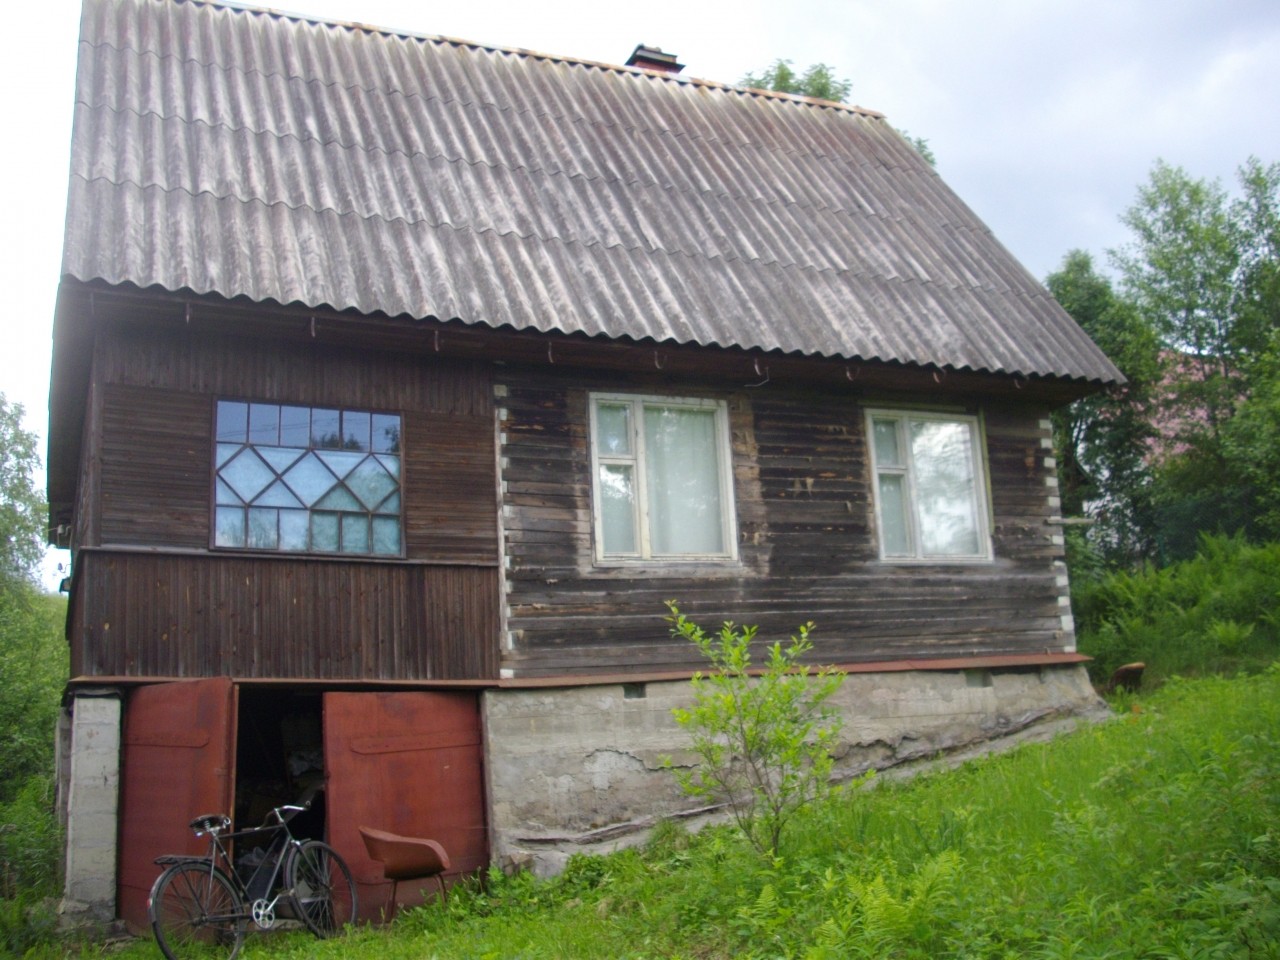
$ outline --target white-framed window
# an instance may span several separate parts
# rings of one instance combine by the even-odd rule
[[[590,406],[595,554],[597,561],[659,560],[663,561],[732,560],[737,555],[727,405],[715,400],[596,393],[590,396]]]
[[[896,410],[872,410],[867,413],[874,486],[876,520],[882,559],[894,561],[966,562],[990,560],[991,554],[980,426],[977,417]]]

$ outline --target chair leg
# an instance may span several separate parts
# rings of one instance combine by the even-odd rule
[[[436,874],[436,878],[439,885],[442,903],[443,906],[447,906],[447,891],[441,874]]]
[[[390,923],[397,910],[398,904],[396,896],[398,885],[398,880],[392,880],[392,886],[391,897],[389,907],[386,918],[386,922]]]

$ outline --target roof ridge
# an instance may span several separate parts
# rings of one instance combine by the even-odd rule
[[[856,105],[770,90],[735,85],[719,81],[680,76],[667,72],[543,52],[525,48],[513,47],[366,23],[329,18],[276,8],[260,6],[235,0],[171,0],[175,2],[227,10],[236,13],[265,16],[318,26],[344,29],[422,42],[446,44],[451,46],[579,66],[627,75],[637,75],[665,81],[714,89],[734,94],[791,102],[799,105],[833,110],[876,119],[885,119],[883,112]]]

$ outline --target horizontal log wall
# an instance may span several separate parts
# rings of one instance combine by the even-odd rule
[[[801,622],[817,623],[815,661],[848,662],[1063,651],[1074,639],[1063,631],[1059,594],[1060,530],[1046,522],[1055,511],[1053,469],[1040,410],[995,405],[983,409],[992,492],[994,563],[925,565],[881,563],[875,538],[864,421],[865,406],[912,397],[882,398],[864,404],[851,395],[766,387],[717,393],[654,377],[595,381],[512,370],[502,376],[501,424],[508,642],[502,665],[520,676],[648,670],[679,670],[699,667],[687,644],[668,637],[663,600],[678,598],[684,611],[709,628],[726,619],[760,625],[762,635],[785,637]],[[740,560],[733,564],[597,566],[593,563],[587,404],[592,389],[688,396],[722,396],[730,403]],[[916,398],[921,405],[944,402],[946,397]]]
[[[495,676],[499,633],[497,496],[492,392],[487,365],[304,343],[119,327],[102,330],[95,351],[77,521],[77,567],[72,653],[85,675],[178,676],[235,675],[336,678],[470,678]],[[213,417],[217,397],[401,412],[403,420],[402,484],[405,558],[393,560],[294,557],[211,549]],[[132,624],[125,633],[111,633],[108,624]],[[137,551],[166,552],[163,562]]]

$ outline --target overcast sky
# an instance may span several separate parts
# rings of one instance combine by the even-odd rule
[[[1157,158],[1231,185],[1238,166],[1250,156],[1280,162],[1280,0],[811,0],[793,5],[763,0],[638,0],[634,2],[494,0],[269,0],[268,4],[307,14],[612,63],[622,63],[638,42],[661,47],[687,64],[683,75],[731,83],[784,57],[800,68],[822,61],[853,82],[852,102],[884,112],[896,126],[930,141],[941,175],[1036,276],[1044,278],[1071,248],[1087,249],[1105,265],[1105,251],[1127,239],[1118,219]],[[27,408],[27,426],[43,435],[46,430],[50,329],[60,262],[79,12],[79,0],[45,0],[32,10],[6,48],[9,91],[0,107],[6,146],[0,154],[10,214],[0,237],[0,273],[9,306],[6,341],[0,355],[0,391]]]

